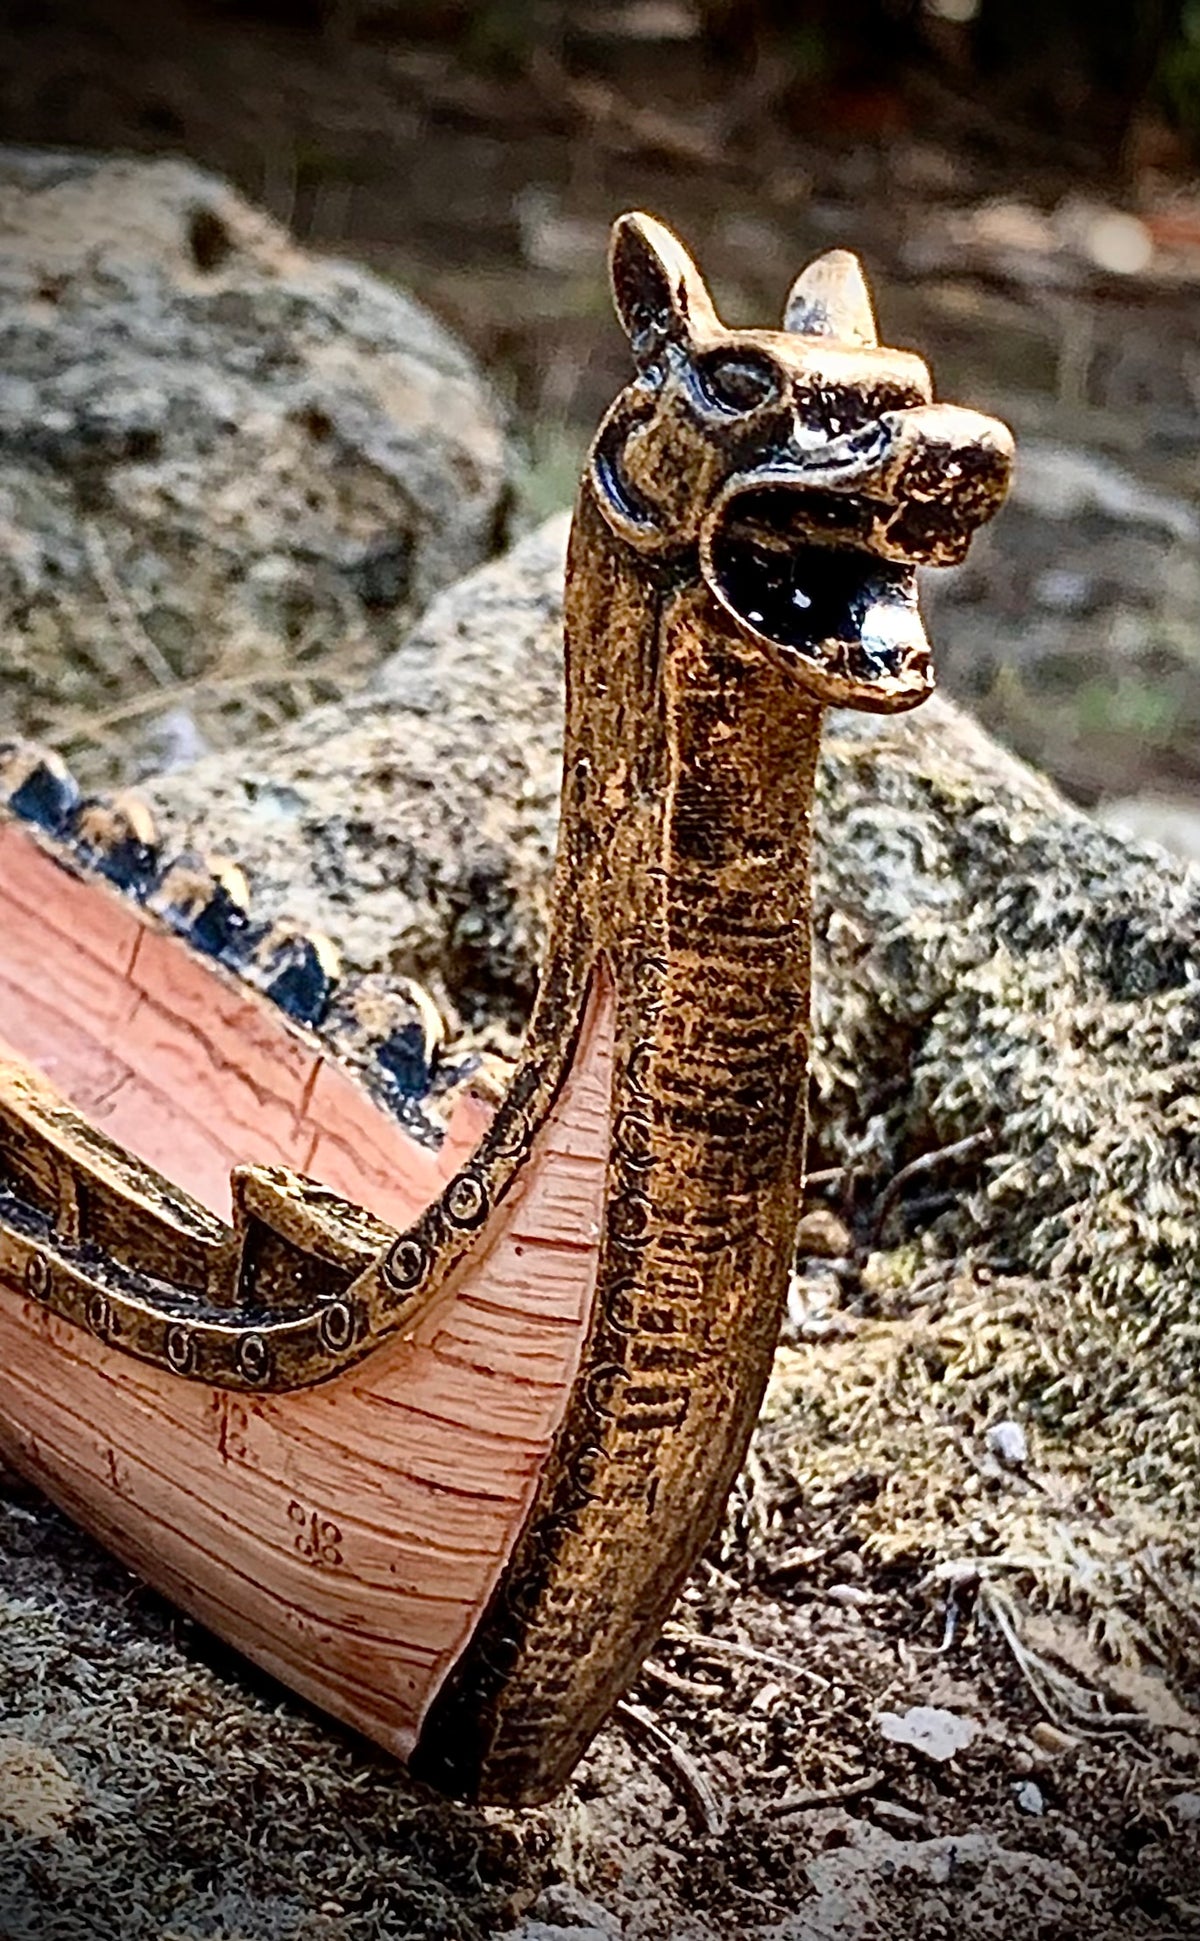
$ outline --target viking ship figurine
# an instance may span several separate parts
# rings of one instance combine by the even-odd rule
[[[630,214],[612,232],[611,281],[635,368],[592,443],[577,501],[567,567],[565,756],[551,926],[535,1009],[511,1084],[493,1114],[470,1101],[434,1150],[331,1053],[317,1029],[333,971],[311,942],[277,949],[271,977],[237,871],[163,859],[137,801],[84,802],[60,762],[23,744],[5,751],[0,893],[0,1451],[146,1580],[269,1673],[460,1798],[542,1801],[561,1786],[648,1650],[722,1511],[759,1408],[780,1324],[802,1193],[810,979],[809,875],[815,762],[826,706],[894,712],[921,703],[933,684],[915,569],[956,563],[1006,491],[1012,440],[990,417],[932,401],[928,368],[916,355],[881,348],[859,264],[840,250],[818,258],[794,283],[779,332],[726,329],[694,264],[665,227]]]

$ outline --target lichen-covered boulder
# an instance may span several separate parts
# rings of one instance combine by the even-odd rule
[[[185,163],[5,150],[0,163],[0,730],[38,735],[63,747],[85,777],[155,767],[260,729],[354,685],[392,650],[432,594],[495,550],[506,503],[506,449],[495,402],[465,350],[406,295],[356,266],[311,255],[219,179]]]
[[[467,1023],[520,1026],[533,998],[544,935],[557,816],[562,734],[562,587],[567,520],[559,516],[438,598],[365,692],[341,706],[326,706],[245,748],[228,750],[148,783],[145,792],[169,846],[230,853],[246,868],[256,909],[279,910],[336,939],[349,969],[401,972],[419,977]]]

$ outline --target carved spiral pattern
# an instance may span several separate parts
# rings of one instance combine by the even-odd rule
[[[44,1302],[49,1299],[52,1291],[52,1276],[49,1263],[43,1255],[35,1253],[30,1255],[26,1262],[24,1272],[24,1282],[27,1292],[35,1299]]]
[[[415,1290],[426,1276],[430,1262],[429,1250],[421,1240],[413,1236],[401,1236],[394,1244],[385,1262],[386,1277],[393,1287],[403,1292]]]
[[[485,1188],[477,1176],[469,1172],[464,1172],[451,1182],[446,1192],[444,1202],[447,1218],[454,1225],[465,1228],[475,1228],[483,1222],[488,1212],[488,1203]]]
[[[177,1323],[168,1328],[163,1345],[166,1359],[173,1371],[179,1374],[188,1374],[195,1364],[195,1343],[191,1332],[185,1324]]]
[[[113,1330],[113,1315],[111,1303],[106,1296],[98,1291],[94,1291],[88,1296],[85,1313],[88,1328],[101,1340],[107,1340]]]
[[[334,1301],[323,1309],[319,1324],[322,1343],[332,1353],[341,1353],[352,1343],[355,1331],[355,1319],[353,1307],[346,1301]]]
[[[271,1363],[269,1346],[260,1333],[251,1332],[239,1337],[237,1349],[237,1361],[239,1370],[246,1382],[257,1386],[262,1384],[269,1378]]]
[[[22,1237],[20,1272],[29,1295],[108,1342],[179,1377],[228,1388],[295,1389],[324,1378],[363,1355],[395,1328],[415,1297],[430,1290],[460,1258],[507,1189],[555,1097],[570,1054],[574,1032],[569,1023],[548,1043],[532,1047],[514,1082],[520,1103],[509,1100],[494,1121],[499,1138],[486,1140],[470,1166],[456,1175],[414,1228],[397,1236],[388,1252],[365,1272],[363,1296],[324,1297],[306,1313],[240,1319],[224,1303],[207,1304],[192,1318],[183,1319],[156,1306],[152,1293],[107,1282],[98,1286],[90,1253],[57,1234],[47,1244]],[[588,976],[582,964],[561,994],[564,1018],[581,1023]],[[298,1250],[295,1270],[302,1279],[305,1256]]]

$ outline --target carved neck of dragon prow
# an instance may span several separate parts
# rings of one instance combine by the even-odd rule
[[[765,1386],[785,1295],[801,1189],[810,971],[809,816],[821,714],[777,664],[737,639],[695,574],[650,572],[608,528],[585,485],[573,530],[567,593],[568,693],[562,825],[547,980],[559,986],[565,963],[607,959],[615,987],[617,1044],[603,1237],[585,1366],[494,1610],[432,1714],[421,1756],[431,1777],[500,1798],[552,1791],[648,1648],[741,1464]]]
[[[572,527],[566,590],[567,683],[561,832],[547,970],[563,946],[589,957],[602,950],[613,959],[619,991],[654,974],[635,970],[645,958],[678,975],[707,961],[739,982],[748,959],[760,983],[764,959],[782,956],[806,1002],[809,962],[807,919],[811,795],[822,713],[785,666],[739,638],[700,578],[693,552],[671,568],[645,560],[611,531],[585,483]],[[706,989],[705,1005],[721,1011],[720,984]]]

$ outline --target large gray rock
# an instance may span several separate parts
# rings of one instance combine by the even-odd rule
[[[0,731],[34,733],[65,747],[86,777],[220,744],[357,684],[395,645],[432,594],[494,550],[506,500],[504,443],[495,404],[469,357],[435,320],[399,291],[354,265],[312,257],[220,180],[183,162],[127,160],[0,150]]]
[[[367,691],[341,707],[324,707],[248,748],[223,752],[150,783],[146,791],[170,844],[231,852],[246,866],[256,909],[284,913],[335,937],[350,969],[415,974],[470,1022],[521,1023],[532,999],[544,937],[561,768],[562,704],[561,609],[567,519],[559,516],[437,599]]]

